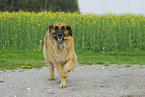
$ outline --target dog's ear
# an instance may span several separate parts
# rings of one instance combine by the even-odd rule
[[[72,35],[72,30],[70,26],[66,26],[66,30],[68,30],[68,33],[71,37]]]
[[[50,33],[53,28],[52,24],[51,26],[50,24],[49,29]]]

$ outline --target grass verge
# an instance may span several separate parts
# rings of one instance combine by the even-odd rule
[[[27,51],[17,50],[19,51],[13,50],[4,50],[6,51],[1,51],[0,58],[0,66],[1,70],[6,69],[10,70],[12,69],[25,68],[23,69],[34,68],[40,68],[46,64],[42,51],[33,51],[35,50],[31,51]]]
[[[140,51],[130,52],[132,51],[125,52],[121,52],[116,51],[112,52],[104,52],[96,53],[92,52],[80,53],[78,55],[78,61],[82,64],[103,64],[107,66],[107,65],[114,64],[120,64],[118,65],[125,64],[134,64],[145,65],[145,60],[144,62],[145,56],[145,51]]]
[[[90,52],[77,52],[78,59],[78,63],[83,64],[91,65],[94,64],[102,64],[106,66],[109,66],[111,64],[120,64],[118,65],[125,64],[134,64],[145,65],[145,60],[144,62],[145,56],[145,51],[137,51],[135,52],[102,52],[98,53]],[[39,51],[34,50],[30,51],[16,50],[4,50],[6,51],[0,50],[0,70],[4,70],[5,69],[9,70],[21,68],[26,69],[36,68],[40,68],[47,65],[45,64],[47,63],[44,58],[42,51],[38,50]]]

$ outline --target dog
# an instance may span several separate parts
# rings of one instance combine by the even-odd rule
[[[59,76],[60,82],[60,88],[66,88],[66,79],[68,75],[68,72],[72,70],[74,67],[77,61],[77,57],[74,48],[74,39],[72,35],[72,30],[70,26],[62,22],[55,22],[50,24],[49,29],[46,34],[44,38],[44,46],[43,50],[44,56],[47,61],[49,65],[50,73],[49,80],[52,81],[55,79],[54,72],[54,65],[56,68]]]

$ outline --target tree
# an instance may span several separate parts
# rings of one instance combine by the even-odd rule
[[[0,10],[2,11],[6,11],[7,9],[8,4],[8,0],[0,0]]]
[[[60,5],[61,9],[61,11],[65,11],[65,12],[69,11],[72,12],[79,11],[78,5],[78,1],[76,0],[58,0],[58,5]]]
[[[45,0],[44,10],[46,10],[48,2],[48,0]]]
[[[26,11],[38,11],[49,10],[47,11],[51,10],[55,12],[58,11],[66,11],[64,12],[71,11],[69,12],[79,11],[78,5],[78,1],[76,0],[0,0],[0,11],[19,11],[20,9]]]

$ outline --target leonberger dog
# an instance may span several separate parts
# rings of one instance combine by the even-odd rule
[[[50,24],[49,29],[46,34],[44,40],[44,48],[43,50],[44,56],[47,61],[49,65],[50,73],[49,80],[53,81],[55,79],[54,72],[54,65],[56,68],[59,76],[60,82],[60,88],[66,88],[66,79],[68,75],[68,72],[72,70],[74,67],[74,63],[75,65],[77,61],[77,57],[74,48],[74,39],[72,35],[72,30],[70,26],[62,22],[55,22]]]

